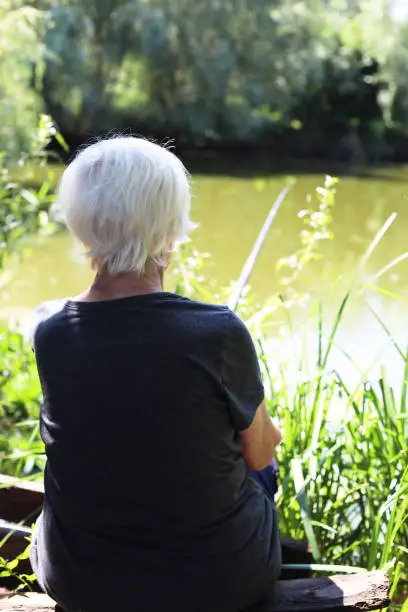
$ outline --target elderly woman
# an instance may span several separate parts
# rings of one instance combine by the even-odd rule
[[[146,612],[237,612],[267,600],[280,569],[280,546],[270,463],[281,435],[268,415],[255,349],[245,325],[226,307],[200,303],[163,290],[163,277],[174,248],[190,232],[190,192],[187,172],[177,157],[166,149],[145,140],[129,137],[101,141],[83,150],[66,169],[59,189],[59,202],[71,232],[84,246],[97,274],[91,286],[79,296],[40,306],[33,342],[44,398],[41,416],[41,433],[46,448],[45,503],[34,534],[30,557],[40,585],[67,612],[115,612],[123,610]]]

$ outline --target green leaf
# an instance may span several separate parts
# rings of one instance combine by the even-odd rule
[[[291,463],[293,477],[302,519],[304,526],[306,535],[311,547],[313,556],[316,562],[321,562],[321,556],[315,535],[310,514],[305,489],[305,482],[303,474],[301,459],[293,459]]]
[[[39,203],[37,195],[32,191],[28,191],[27,189],[21,189],[20,192],[21,196],[30,204],[34,207],[37,207]]]

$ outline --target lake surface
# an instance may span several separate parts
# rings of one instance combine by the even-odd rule
[[[396,379],[401,363],[389,346],[386,335],[367,307],[367,302],[381,317],[404,348],[408,342],[407,312],[408,290],[408,261],[402,261],[378,280],[379,289],[366,288],[373,283],[373,276],[394,258],[408,250],[408,166],[369,170],[365,176],[343,176],[338,186],[333,225],[334,239],[322,246],[323,258],[307,268],[301,278],[300,290],[310,292],[311,298],[303,308],[297,308],[293,315],[294,333],[302,338],[314,300],[320,299],[324,304],[324,319],[328,330],[345,290],[370,242],[391,213],[397,213],[397,218],[372,256],[357,282],[355,296],[347,308],[337,339],[342,349],[353,357],[363,369],[371,367],[377,355],[387,366],[391,379]],[[192,216],[200,225],[193,235],[193,246],[199,251],[212,253],[203,271],[206,285],[213,291],[237,279],[272,203],[285,183],[285,173],[276,173],[271,176],[240,178],[224,175],[194,175],[194,198]],[[0,317],[24,320],[34,307],[42,301],[81,292],[93,276],[67,232],[44,240],[36,240],[22,261],[10,261],[0,283]],[[280,210],[268,236],[250,282],[257,302],[261,303],[269,296],[278,291],[285,292],[280,282],[283,273],[277,271],[276,264],[283,257],[289,256],[300,247],[299,235],[304,223],[297,216],[300,209],[316,207],[315,188],[324,183],[324,173],[303,173],[296,176],[297,182]],[[285,330],[270,331],[272,345],[279,359],[287,354],[289,343],[285,341]],[[338,352],[335,367],[352,367],[343,352]],[[312,194],[312,202],[306,203],[307,195]],[[167,289],[173,289],[171,277]]]

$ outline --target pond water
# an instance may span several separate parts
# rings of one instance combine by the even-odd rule
[[[323,245],[323,258],[307,268],[302,277],[301,289],[310,293],[311,299],[304,307],[296,310],[293,321],[295,333],[301,337],[313,302],[318,299],[324,302],[324,318],[328,329],[339,305],[346,286],[368,246],[382,225],[393,212],[397,213],[397,218],[372,256],[358,280],[356,294],[348,306],[336,342],[364,369],[370,367],[377,356],[381,356],[378,362],[385,362],[393,379],[401,362],[389,348],[386,335],[367,307],[367,302],[380,316],[403,347],[407,344],[408,261],[403,261],[382,276],[376,289],[366,287],[373,284],[373,276],[394,258],[408,250],[407,230],[408,224],[408,166],[368,170],[363,176],[343,176],[338,186],[333,225],[334,239]],[[225,175],[194,175],[193,218],[200,224],[193,236],[193,245],[199,251],[212,253],[203,271],[206,284],[214,290],[237,278],[274,200],[285,183],[285,172],[267,176],[241,178]],[[0,317],[25,320],[26,316],[40,301],[80,293],[91,279],[91,272],[66,232],[50,238],[36,241],[23,259],[10,261],[0,282]],[[299,234],[303,222],[296,216],[301,209],[317,205],[316,200],[306,204],[307,195],[314,193],[316,187],[324,183],[324,173],[302,173],[298,175],[296,184],[276,217],[252,276],[251,283],[256,300],[260,303],[274,292],[283,290],[280,284],[282,273],[275,267],[279,259],[289,256],[299,248]],[[285,352],[281,333],[274,349]],[[167,289],[172,290],[171,277]]]

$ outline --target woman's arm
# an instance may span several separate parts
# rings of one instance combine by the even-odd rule
[[[243,446],[244,457],[249,469],[256,471],[262,470],[270,463],[274,456],[275,450],[282,438],[281,432],[273,422],[268,412],[265,401],[263,401],[256,410],[254,418],[251,424],[247,429],[240,431],[240,435]]]

